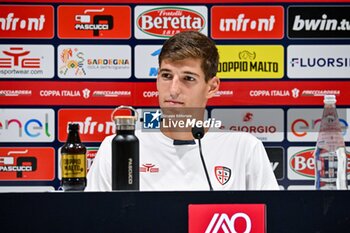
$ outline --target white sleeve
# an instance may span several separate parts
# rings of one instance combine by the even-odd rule
[[[112,191],[111,184],[111,169],[112,171],[111,164],[111,142],[114,137],[114,135],[105,138],[101,144],[99,149],[95,157],[92,165],[87,175],[87,185],[84,191]]]
[[[246,183],[247,190],[279,190],[279,187],[266,152],[264,147],[261,141],[257,140],[249,156],[247,163],[247,185]]]

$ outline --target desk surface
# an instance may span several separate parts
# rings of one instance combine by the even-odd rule
[[[98,233],[117,232],[150,232],[179,233],[188,231],[188,204],[223,204],[256,203],[266,204],[267,228],[267,233],[308,233],[312,232],[321,233],[350,232],[350,191],[227,191],[199,192],[110,192],[66,193],[62,192],[44,193],[1,193],[0,232],[8,233],[13,232],[66,232],[94,232]]]

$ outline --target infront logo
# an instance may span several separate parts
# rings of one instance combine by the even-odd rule
[[[262,233],[266,232],[265,218],[265,214],[266,208],[264,204],[206,204],[202,205],[189,205],[189,233],[216,233],[220,232],[231,233],[241,232],[248,233]]]
[[[64,142],[66,141],[68,132],[68,123],[75,123],[79,124],[79,129],[80,137],[82,142],[100,142],[107,136],[115,133],[115,124],[111,120],[111,116],[113,109],[60,109],[58,112],[58,129],[59,127],[58,137],[59,141]]]
[[[239,39],[243,38],[270,39],[279,39],[283,37],[284,11],[283,7],[277,6],[215,6],[211,8],[211,19],[212,37],[215,39]]]
[[[52,6],[42,5],[31,6],[29,5],[0,5],[0,38],[52,38],[54,35],[54,9]]]

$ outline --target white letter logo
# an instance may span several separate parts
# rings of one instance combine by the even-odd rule
[[[205,232],[206,233],[217,233],[220,229],[225,233],[238,233],[235,229],[234,222],[235,224],[236,219],[240,217],[244,219],[246,223],[246,228],[244,232],[245,233],[250,233],[251,231],[251,220],[247,214],[243,213],[236,213],[232,215],[231,219],[226,215],[228,214],[223,214],[219,217],[219,213],[215,213],[212,219]]]

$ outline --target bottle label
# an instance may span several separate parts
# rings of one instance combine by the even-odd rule
[[[82,178],[86,177],[86,155],[84,154],[62,154],[61,161],[62,174],[62,178]]]

